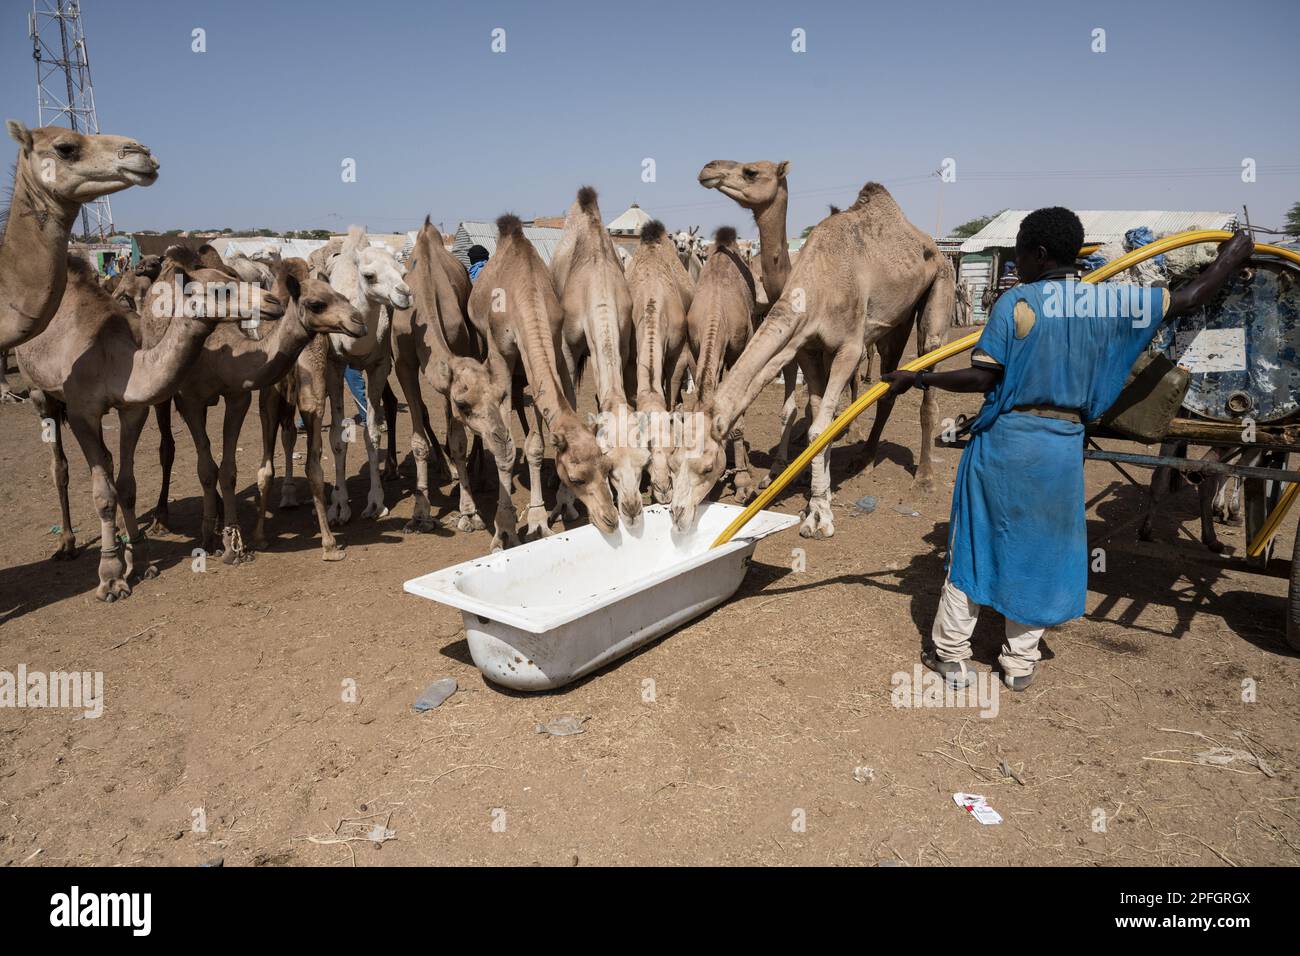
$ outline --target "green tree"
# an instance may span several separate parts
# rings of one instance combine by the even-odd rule
[[[952,230],[950,236],[961,238],[967,238],[974,235],[986,226],[1004,210],[1000,210],[998,213],[977,217],[959,225]]]
[[[1294,237],[1300,238],[1300,202],[1295,202],[1287,213],[1285,225],[1285,231],[1290,235]]]

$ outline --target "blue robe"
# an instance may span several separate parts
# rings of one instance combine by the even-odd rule
[[[1085,422],[1096,419],[1115,402],[1135,361],[1155,335],[1169,307],[1166,290],[1108,283],[1094,285],[1054,279],[1015,287],[998,298],[971,361],[1004,371],[970,428],[971,439],[958,468],[949,529],[949,578],[974,602],[992,607],[1009,619],[1031,627],[1054,626],[1084,614],[1088,568],[1083,469],[1084,425],[1012,410],[1022,406],[1046,406],[1077,411]]]

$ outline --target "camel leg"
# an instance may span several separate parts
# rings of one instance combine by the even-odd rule
[[[20,393],[11,390],[8,381],[8,350],[0,350],[0,404],[19,404],[26,400]]]
[[[744,416],[742,413],[728,437],[731,441],[734,467],[733,482],[735,500],[742,504],[748,503],[756,494],[752,478],[748,455],[748,445],[744,438]]]
[[[297,485],[294,479],[294,456],[297,434],[297,426],[295,420],[297,413],[296,406],[282,396],[278,396],[280,440],[285,459],[285,473],[281,485],[279,508],[290,510],[298,508],[300,504],[296,492]]]
[[[472,491],[472,485],[468,460],[468,439],[465,425],[452,413],[448,397],[448,443],[450,455],[459,485],[459,515],[457,521],[457,530],[464,532],[485,530],[485,525],[477,510]]]
[[[547,513],[542,492],[542,468],[544,457],[544,439],[539,415],[538,426],[530,430],[525,440],[525,457],[528,464],[531,488],[527,517],[528,525],[526,533],[531,536],[535,531],[541,537],[548,537],[553,533],[549,526],[550,515]]]
[[[344,428],[342,420],[343,407],[343,369],[331,360],[326,365],[326,389],[330,413],[330,443],[335,465],[336,478],[327,515],[328,523],[333,526],[340,526],[350,521],[351,514],[346,483],[346,445]],[[350,419],[353,423],[350,431],[355,434],[355,421]]]
[[[1154,468],[1145,504],[1144,516],[1138,532],[1139,540],[1151,541],[1154,534],[1154,518],[1162,500],[1173,491],[1175,470],[1164,466]],[[1161,444],[1159,453],[1161,457],[1185,457],[1187,452],[1187,444],[1183,442],[1166,442]]]
[[[177,404],[190,432],[196,451],[198,476],[203,494],[203,514],[199,546],[209,554],[220,554],[222,546],[217,534],[217,466],[212,453],[206,425],[207,404],[181,400]]]
[[[437,484],[443,484],[451,479],[451,470],[442,444],[437,438],[433,430],[431,415],[421,396],[420,401],[425,428],[426,438],[429,442],[430,452],[429,456],[430,480]]]
[[[365,442],[370,482],[366,505],[362,512],[362,518],[378,519],[387,516],[388,510],[385,504],[380,465],[382,434],[380,427],[380,413],[387,410],[375,407],[374,395],[382,395],[387,386],[388,374],[392,361],[382,361],[374,368],[367,371],[367,422],[363,433]],[[390,449],[392,441],[391,435],[389,441]]]
[[[383,389],[382,398],[383,407],[388,434],[387,452],[384,461],[382,480],[386,482],[398,480],[398,459],[396,451],[396,426],[398,415],[398,400],[389,383],[385,380]]]
[[[55,560],[68,560],[76,557],[76,544],[70,512],[69,489],[69,469],[62,438],[61,423],[65,410],[63,403],[46,395],[43,391],[33,388],[29,394],[38,417],[49,431],[49,440],[52,462],[52,476],[60,502],[61,522],[59,547],[51,557]]]
[[[237,447],[241,429],[251,402],[251,392],[243,392],[226,398],[223,422],[223,452],[218,477],[223,507],[224,525],[222,530],[223,550],[223,563],[233,565],[252,560],[255,555],[245,549],[239,525],[235,485],[237,478]]]
[[[876,344],[881,359],[881,375],[887,374],[896,370],[905,348],[910,329],[909,325],[900,325],[889,331]],[[875,468],[879,443],[897,397],[891,394],[885,394],[875,405],[876,410],[874,419],[864,452],[866,468]]]
[[[275,473],[274,462],[276,439],[280,424],[282,397],[274,387],[259,389],[259,416],[262,440],[262,459],[256,475],[258,511],[253,536],[253,547],[258,550],[266,550],[267,542],[265,526],[269,505],[270,494]],[[289,450],[287,466],[292,460],[292,449]]]
[[[161,483],[159,495],[154,511],[153,526],[166,531],[170,531],[169,501],[171,472],[174,464],[176,443],[172,431],[172,403],[170,399],[154,406],[155,417],[160,436],[159,445],[159,461],[161,476]]]
[[[863,347],[846,347],[835,354],[824,382],[809,383],[810,396],[814,398],[815,416],[809,432],[809,443],[816,441],[834,419],[839,399],[851,376],[856,373]],[[829,538],[835,533],[831,505],[830,455],[831,448],[827,447],[813,459],[810,494],[804,521],[800,528],[800,535],[807,538]]]
[[[116,489],[118,504],[128,542],[125,554],[126,566],[124,576],[129,582],[136,561],[143,558],[144,538],[138,524],[136,512],[137,485],[134,473],[135,454],[141,433],[149,417],[150,406],[119,410],[119,462]],[[148,579],[156,577],[158,572],[155,565],[147,565],[142,576]]]
[[[783,384],[783,399],[781,415],[782,432],[778,447],[773,454],[773,459],[768,472],[759,482],[758,489],[765,489],[790,463],[790,446],[797,420],[796,413],[797,385],[799,364],[795,362],[785,365],[782,370]]]
[[[498,503],[494,519],[495,529],[491,548],[493,552],[518,545],[520,541],[517,533],[518,517],[512,498],[513,482],[513,469],[515,457],[515,446],[512,438],[507,441],[503,457],[494,459],[498,476]]]
[[[917,317],[917,355],[923,355],[940,347],[951,325],[954,308],[955,289],[950,270],[946,266],[939,272],[926,295]],[[921,491],[927,493],[934,491],[933,466],[933,435],[937,397],[931,389],[922,393],[920,416],[920,454],[913,485]]]
[[[429,484],[429,460],[431,446],[436,443],[429,441],[429,431],[425,417],[426,408],[419,392],[418,369],[399,362],[396,370],[399,381],[407,400],[408,412],[411,417],[411,451],[416,467],[416,485],[413,516],[403,529],[405,534],[434,531],[438,526],[431,516],[428,494]],[[392,441],[392,432],[390,432],[390,445]]]
[[[103,440],[102,422],[74,415],[69,417],[69,424],[90,467],[92,484],[92,497],[101,522],[100,561],[98,570],[99,582],[96,592],[97,599],[110,603],[130,595],[131,589],[126,579],[127,567],[123,554],[123,546],[118,539],[116,490],[112,476],[112,458]]]
[[[309,412],[305,410],[301,412],[307,430],[308,442],[305,470],[308,478],[322,539],[322,558],[326,561],[336,561],[345,559],[346,553],[339,547],[335,537],[331,530],[325,500],[325,488],[323,468],[321,462],[323,448],[321,438],[321,412]]]

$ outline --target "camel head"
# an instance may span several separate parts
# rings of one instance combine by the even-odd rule
[[[706,402],[692,410],[685,416],[683,433],[671,456],[673,478],[670,512],[675,530],[682,532],[690,530],[695,523],[697,509],[725,471],[726,461],[725,441],[726,437],[725,421],[716,412],[711,402]]]
[[[146,147],[126,137],[107,135],[90,135],[55,126],[30,129],[20,122],[9,119],[6,124],[10,135],[20,146],[18,163],[31,182],[63,202],[80,204],[134,186],[150,186],[158,179],[159,164]]]
[[[699,231],[700,227],[698,225],[690,228],[690,230],[680,230],[671,236],[672,241],[679,255],[685,256],[698,247]]]
[[[773,201],[783,185],[790,166],[788,161],[779,162],[761,161],[742,163],[725,160],[715,160],[703,167],[698,176],[699,183],[706,188],[716,189],[742,206],[751,210],[765,206]]]
[[[394,255],[385,248],[370,246],[363,226],[351,226],[344,242],[339,258],[355,271],[358,290],[367,302],[396,309],[405,309],[410,307],[412,301],[411,290],[404,280],[405,271]],[[334,271],[338,264],[331,264],[327,266],[331,278],[335,278]]]
[[[485,364],[473,358],[448,354],[442,358],[431,358],[426,368],[426,373],[435,389],[447,395],[454,413],[468,428],[482,439],[489,451],[498,462],[513,461],[514,455],[510,429],[502,414],[502,408],[507,406],[509,392],[507,388],[496,383]]]
[[[638,417],[633,411],[625,407],[598,417],[596,436],[610,481],[613,486],[619,510],[630,529],[638,526],[642,513],[642,501],[640,489],[642,475],[651,459],[651,453],[642,434]]]
[[[603,455],[595,434],[571,410],[563,410],[550,423],[552,447],[555,453],[556,469],[559,478],[585,505],[593,523],[603,532],[612,533],[617,529],[619,518],[609,486],[608,463]]]
[[[229,322],[264,319],[278,319],[284,315],[286,307],[283,299],[255,284],[243,282],[225,270],[204,267],[195,256],[174,259],[169,256],[163,263],[157,279],[149,288],[150,308],[155,317],[184,316],[218,322]]]
[[[670,504],[672,489],[672,458],[674,446],[670,417],[667,412],[662,396],[652,390],[637,395],[636,403],[638,415],[642,423],[643,435],[649,454],[648,469],[652,496],[658,504]]]
[[[291,258],[281,261],[276,271],[275,292],[287,303],[297,308],[300,319],[307,330],[318,333],[339,333],[355,338],[362,336],[366,331],[364,318],[345,296],[333,289],[328,282],[310,275],[308,264],[303,259]]]

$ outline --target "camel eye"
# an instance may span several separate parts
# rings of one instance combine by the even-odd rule
[[[743,171],[746,178],[754,179],[757,174],[757,170],[751,168],[747,168]]]
[[[575,477],[571,477],[571,484],[577,487],[582,487],[586,485],[586,481],[587,480]]]
[[[472,406],[470,402],[466,401],[458,401],[456,404],[458,410],[464,414],[469,414],[472,410]]]
[[[61,158],[70,159],[74,157],[77,152],[77,148],[75,144],[67,143],[60,143],[55,146],[55,151]]]
[[[308,309],[308,310],[315,314],[321,314],[324,310],[324,304],[318,301],[310,301],[306,304]]]

